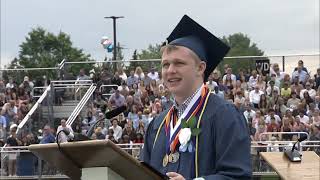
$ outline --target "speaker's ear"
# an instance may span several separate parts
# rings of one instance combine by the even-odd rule
[[[198,66],[198,70],[202,73],[200,74],[204,74],[206,67],[206,63],[203,61],[201,61]]]

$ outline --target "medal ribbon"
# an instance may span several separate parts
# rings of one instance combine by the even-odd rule
[[[173,121],[177,121],[177,115],[178,114],[174,113],[174,107],[171,107],[166,117],[165,118],[165,126],[166,140],[167,138],[166,145],[166,153],[169,154],[170,154],[170,150],[172,153],[176,150],[177,145],[179,142],[179,135],[181,128],[180,126],[179,126],[170,138],[170,126],[171,120]],[[206,98],[209,94],[209,90],[207,86],[206,85],[202,87],[201,94],[191,108],[187,114],[184,119],[188,119],[186,120],[189,121],[191,117],[196,116],[196,115],[203,106]]]

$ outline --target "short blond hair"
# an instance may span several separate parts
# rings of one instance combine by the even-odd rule
[[[178,50],[178,46],[177,45],[173,45],[169,44],[168,45],[162,46],[160,50],[160,53],[163,54],[165,52],[170,53],[174,51]],[[200,58],[195,52],[188,48],[190,51],[189,50],[191,57],[192,55],[193,59],[195,59],[196,62],[201,62],[202,60]]]

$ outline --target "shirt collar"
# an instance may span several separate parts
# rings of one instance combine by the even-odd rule
[[[178,105],[175,99],[174,98],[174,103],[173,105],[174,109],[177,113],[178,119],[181,116],[190,103],[193,98],[202,87],[202,84],[192,95],[187,98],[186,99],[181,105]]]

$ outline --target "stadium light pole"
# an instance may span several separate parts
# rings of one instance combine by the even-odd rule
[[[113,56],[113,60],[116,60],[117,51],[117,47],[116,34],[116,20],[120,18],[124,18],[124,16],[106,16],[108,17],[103,17],[107,19],[112,19],[113,21],[113,37],[114,41],[113,45],[114,43]]]

